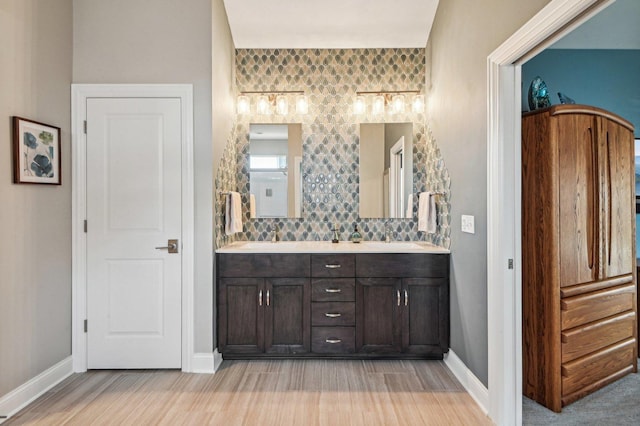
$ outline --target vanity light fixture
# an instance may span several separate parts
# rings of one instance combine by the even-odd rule
[[[309,109],[307,98],[304,91],[242,91],[237,98],[237,110],[238,114],[245,114],[250,113],[250,106],[251,104],[250,95],[258,95],[256,102],[256,114],[266,115],[270,114],[274,111],[281,115],[287,115],[289,112],[289,99],[290,95],[296,95],[295,99],[296,113],[301,114],[307,114]]]
[[[390,111],[395,114],[400,114],[405,112],[406,108],[406,95],[413,95],[412,108],[412,112],[420,112],[424,111],[424,96],[419,94],[419,90],[400,90],[396,91],[357,91],[353,109],[354,114],[362,114],[366,113],[367,96],[373,96],[372,100],[371,113],[374,115],[384,115],[386,106],[390,105]]]

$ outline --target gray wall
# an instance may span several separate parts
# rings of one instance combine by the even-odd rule
[[[480,2],[471,2],[467,0],[440,0],[427,49],[427,119],[447,165],[451,179],[451,249],[452,253],[451,278],[451,348],[484,384],[488,383],[487,326],[487,236],[486,229],[487,215],[487,135],[487,56],[546,4],[548,0],[515,1],[503,0],[488,0]],[[475,234],[461,233],[461,214],[475,215]]]
[[[635,124],[635,136],[640,138],[640,85],[637,80],[640,70],[640,50],[567,49],[547,49],[523,65],[522,70],[522,109],[528,110],[527,96],[530,83],[538,74],[545,82],[550,92],[551,103],[555,105],[560,103],[557,93],[560,92],[571,97],[578,103],[600,107],[615,113]]]
[[[72,59],[72,0],[0,0],[0,108],[0,234],[3,240],[0,249],[0,397],[71,355],[71,209],[70,154],[70,90]],[[62,155],[62,186],[12,184],[12,162],[10,117],[15,115],[41,121],[61,128]]]
[[[212,307],[213,257],[212,186],[212,0],[187,0],[179,1],[159,0],[152,2],[145,0],[74,0],[73,5],[73,83],[193,83],[194,93],[195,237],[195,352],[211,352],[213,346]]]
[[[212,0],[212,7],[212,136],[212,157],[213,171],[209,181],[212,186],[213,193],[210,200],[212,210],[209,219],[209,227],[206,232],[213,238],[207,249],[208,253],[212,253],[216,230],[213,212],[213,205],[217,196],[215,192],[219,190],[213,183],[219,167],[222,155],[229,140],[236,140],[233,131],[236,114],[235,107],[235,49],[229,27],[225,8],[222,0]],[[215,291],[213,291],[213,305],[214,309],[213,322],[213,348],[217,347],[217,321],[215,309],[217,305]],[[205,321],[205,316],[197,318]],[[203,301],[208,304],[209,299]]]

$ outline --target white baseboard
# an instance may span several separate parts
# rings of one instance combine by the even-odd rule
[[[195,353],[192,360],[192,369],[190,372],[194,373],[209,374],[214,374],[219,367],[222,361],[222,355],[216,350],[212,353]]]
[[[451,348],[448,353],[444,355],[444,362],[450,370],[456,377],[471,396],[477,403],[485,414],[488,415],[488,409],[489,397],[488,390],[477,377],[473,374]]]
[[[32,379],[6,394],[0,398],[0,416],[5,416],[8,418],[12,416],[73,373],[73,361],[71,355]],[[2,424],[6,419],[0,417],[0,424]]]

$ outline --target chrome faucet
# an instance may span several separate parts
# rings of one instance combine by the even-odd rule
[[[386,243],[390,243],[391,241],[391,232],[390,222],[388,221],[387,220],[384,224],[384,229],[385,235],[384,240]]]
[[[272,236],[271,241],[272,243],[276,243],[278,240],[278,236],[277,232],[278,232],[277,224],[274,224],[273,227],[272,232]]]

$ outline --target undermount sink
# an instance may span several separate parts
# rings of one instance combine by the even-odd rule
[[[380,241],[364,241],[360,243],[355,243],[348,241],[341,241],[335,244],[328,241],[281,241],[274,243],[267,241],[240,241],[228,245],[217,250],[220,253],[324,253],[422,253],[426,252],[435,253],[449,253],[449,250],[423,242],[399,241],[388,242]]]
[[[417,243],[404,241],[385,242],[379,241],[365,241],[360,243],[365,247],[373,249],[390,250],[394,251],[401,250],[416,250],[423,249],[423,247]]]

